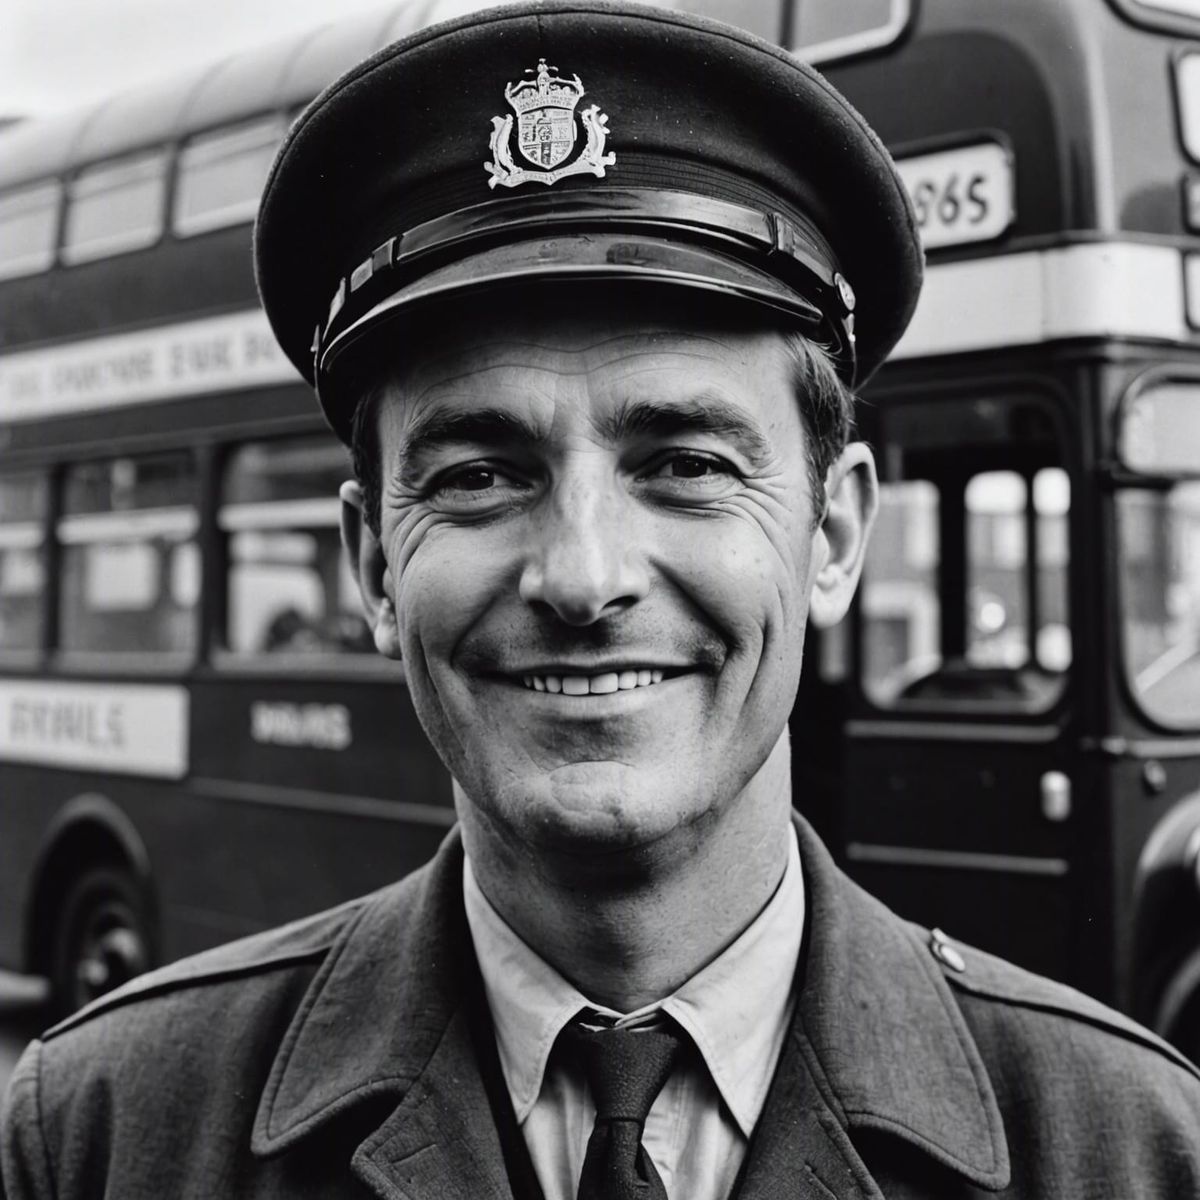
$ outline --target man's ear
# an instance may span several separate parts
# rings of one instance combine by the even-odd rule
[[[392,581],[380,542],[365,520],[363,494],[357,481],[346,481],[339,490],[341,502],[341,534],[343,549],[353,574],[358,581],[365,617],[372,632],[376,648],[384,656],[398,660],[402,657],[398,625],[392,592]]]
[[[810,600],[809,619],[817,628],[829,628],[845,617],[861,574],[868,539],[878,507],[878,486],[874,460],[871,451],[863,442],[849,443],[830,468],[826,477],[826,507],[814,543],[816,573]]]

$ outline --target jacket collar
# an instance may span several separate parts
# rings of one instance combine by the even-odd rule
[[[355,1155],[355,1170],[383,1196],[433,1198],[509,1194],[494,1122],[477,1118],[488,1108],[468,1029],[465,995],[477,983],[461,891],[462,847],[453,831],[428,867],[368,899],[338,940],[312,983],[277,1054],[257,1115],[251,1146],[257,1155],[278,1154],[365,1099],[395,1096],[399,1106]],[[884,1131],[911,1144],[982,1188],[999,1191],[1009,1183],[1009,1164],[1002,1120],[986,1069],[949,988],[920,934],[843,876],[806,822],[796,819],[808,904],[795,1024],[783,1058],[811,1079],[821,1097],[821,1123],[842,1155],[852,1152],[842,1127]]]
[[[794,1032],[818,1082],[823,1075],[831,1105],[851,1128],[880,1130],[907,1141],[982,1188],[999,1191],[1010,1184],[1010,1166],[1001,1113],[983,1061],[960,1010],[922,932],[901,919],[843,875],[811,828],[800,818],[795,819],[810,906],[799,978],[800,987]]]

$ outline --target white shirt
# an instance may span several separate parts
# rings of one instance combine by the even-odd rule
[[[794,1007],[793,982],[802,939],[805,899],[795,832],[791,832],[785,874],[770,901],[749,927],[721,954],[666,999],[625,1015],[591,1002],[517,936],[482,894],[468,860],[464,869],[464,897],[467,916],[493,1020],[502,1070],[545,1200],[574,1200],[596,1113],[585,1080],[567,1056],[551,1054],[560,1030],[585,1006],[624,1023],[639,1022],[656,1009],[670,1015],[688,1033],[700,1052],[685,1055],[654,1103],[642,1139],[672,1200],[727,1200],[766,1098]]]

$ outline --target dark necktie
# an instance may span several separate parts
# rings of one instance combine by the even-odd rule
[[[654,1101],[670,1075],[681,1048],[681,1039],[670,1022],[661,1027],[647,1030],[619,1028],[591,1030],[575,1024],[564,1030],[563,1039],[581,1059],[597,1111],[595,1123],[587,1148],[577,1200],[668,1200],[660,1175],[641,1143],[645,1121]]]

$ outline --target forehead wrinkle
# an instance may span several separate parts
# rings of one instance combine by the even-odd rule
[[[547,366],[533,366],[523,359],[494,363],[482,368],[465,368],[458,373],[437,378],[410,392],[411,405],[414,410],[424,402],[434,403],[443,398],[440,392],[470,381],[476,381],[495,372],[513,368],[542,375],[559,373]],[[538,388],[522,380],[522,395],[531,395],[536,399],[552,399],[552,392],[544,387]],[[462,399],[475,398],[475,393],[465,388],[461,394]],[[448,394],[448,398],[453,398],[455,394],[452,389]]]

